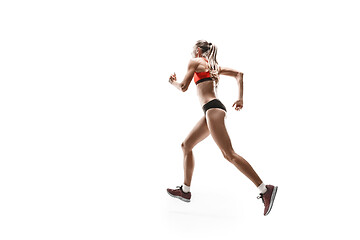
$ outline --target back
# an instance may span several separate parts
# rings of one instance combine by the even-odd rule
[[[199,64],[196,70],[195,71],[196,73],[205,72],[209,72],[208,60],[207,62],[206,58],[197,58],[197,60],[199,63]]]
[[[204,78],[205,74],[208,79],[210,76],[209,70],[209,66],[207,60],[204,58],[199,58],[196,60],[200,63],[199,64],[194,74],[194,78],[195,83],[200,82],[200,83],[197,84],[197,94],[199,98],[200,104],[203,105],[213,99],[216,98],[216,90],[215,81],[211,80],[212,81],[207,81],[201,82],[201,78],[197,81],[195,81],[195,75],[202,76],[203,76]]]

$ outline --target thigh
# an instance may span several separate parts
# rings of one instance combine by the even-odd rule
[[[191,149],[197,144],[206,138],[210,133],[207,124],[206,118],[205,116],[201,118],[188,135],[184,141],[184,145],[185,144],[187,148]]]
[[[206,113],[208,127],[211,135],[218,146],[224,155],[229,154],[233,152],[233,148],[232,146],[231,141],[226,128],[224,119],[225,119],[226,114],[223,110],[214,108],[215,109],[209,109]]]

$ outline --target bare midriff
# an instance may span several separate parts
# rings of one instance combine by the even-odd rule
[[[197,86],[197,95],[198,95],[201,106],[202,106],[211,100],[216,98],[215,81],[208,81],[200,83]]]

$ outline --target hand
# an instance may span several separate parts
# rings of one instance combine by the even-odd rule
[[[177,81],[176,74],[177,73],[175,73],[171,75],[169,79],[169,81],[172,85],[172,83]]]
[[[233,107],[235,106],[235,110],[238,111],[243,108],[243,100],[241,99],[242,100],[238,100],[233,104],[232,108]]]

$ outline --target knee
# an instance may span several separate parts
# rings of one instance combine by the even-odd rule
[[[185,141],[181,143],[181,147],[184,153],[187,153],[191,151],[192,149],[187,143],[186,141]]]
[[[230,163],[234,163],[233,162],[236,157],[236,154],[233,150],[229,151],[223,151],[222,149],[222,153],[225,159],[229,161]]]

